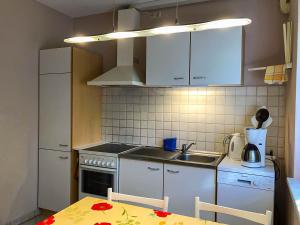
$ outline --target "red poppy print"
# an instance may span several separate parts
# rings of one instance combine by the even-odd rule
[[[101,223],[97,223],[93,225],[113,225],[111,223],[103,222]]]
[[[154,210],[154,214],[155,212],[156,216],[161,217],[168,217],[166,216],[173,214],[171,213],[157,210]]]
[[[46,219],[42,221],[37,223],[36,225],[50,225],[54,223],[55,221],[55,220],[54,216],[51,216]]]
[[[93,210],[100,211],[104,211],[109,210],[113,208],[113,206],[107,203],[96,203],[98,204],[94,204],[91,208]]]

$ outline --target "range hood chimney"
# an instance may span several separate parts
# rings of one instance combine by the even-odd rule
[[[141,79],[135,64],[134,53],[134,37],[129,39],[119,39],[117,42],[117,67],[114,68],[93,80],[88,82],[88,85],[101,86],[122,86],[120,85],[129,86],[144,86],[144,83]],[[140,25],[140,14],[134,7],[129,9],[121,10],[118,11],[118,31],[126,31],[135,30],[139,29]]]

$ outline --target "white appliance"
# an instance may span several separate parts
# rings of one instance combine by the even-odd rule
[[[228,155],[231,159],[240,161],[241,160],[241,156],[243,149],[245,145],[245,137],[239,133],[235,133],[231,135],[230,136],[230,140],[228,148]]]
[[[268,162],[264,168],[251,168],[243,167],[240,162],[232,160],[228,157],[225,157],[218,167],[217,190],[217,204],[223,206],[260,213],[264,213],[268,210],[274,212],[274,199],[275,177],[274,167],[272,161]],[[233,225],[259,225],[256,223],[250,222],[246,220],[222,214],[217,214],[217,222]]]
[[[245,130],[246,144],[247,144],[244,149],[242,155],[242,165],[246,167],[251,167],[256,168],[261,167],[265,167],[266,147],[266,145],[267,129],[246,128]],[[254,146],[250,148],[249,147],[249,146]]]
[[[107,198],[107,188],[113,188],[113,191],[118,192],[119,190],[119,160],[118,156],[120,153],[128,151],[137,147],[123,144],[113,143],[108,143],[106,144],[100,145],[92,147],[79,151],[79,199],[89,196],[101,198]]]
[[[136,56],[135,45],[135,39],[131,38],[127,39],[121,39],[117,41],[117,66],[93,80],[88,82],[88,85],[103,86],[111,86],[115,85],[126,86],[144,86],[144,82],[145,83],[140,75],[139,69],[140,67],[138,57]],[[134,7],[129,9],[119,10],[118,13],[118,31],[137,30],[140,26],[140,14]]]

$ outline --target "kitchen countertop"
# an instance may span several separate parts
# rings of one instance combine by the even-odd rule
[[[166,151],[163,150],[163,148],[155,147],[142,147],[128,152],[119,155],[120,158],[133,159],[139,160],[150,161],[166,163],[180,165],[187,166],[200,167],[216,169],[220,162],[221,162],[225,155],[222,153],[220,159],[212,164],[199,163],[187,161],[177,160],[173,159],[175,158],[182,153],[179,151],[172,152]]]
[[[74,150],[78,151],[83,150],[87,148],[94,147],[99,145],[106,144],[104,142],[100,141],[98,142],[92,143],[79,146],[73,148],[73,150]]]
[[[245,167],[241,165],[241,161],[234,160],[230,159],[228,156],[223,159],[218,168],[219,171],[230,172],[236,173],[240,173],[252,175],[268,177],[275,178],[275,174],[273,162],[266,160],[266,167],[258,168],[253,168]]]

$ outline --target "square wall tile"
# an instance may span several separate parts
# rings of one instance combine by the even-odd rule
[[[267,147],[267,151],[271,150],[281,158],[284,154],[285,122],[285,103],[286,99],[284,86],[253,86],[249,87],[202,87],[172,88],[104,88],[102,102],[102,125],[101,130],[103,134],[103,140],[107,142],[116,141],[132,144],[139,144],[153,146],[161,146],[163,138],[172,137],[177,137],[177,147],[184,143],[195,142],[194,150],[201,150],[217,152],[224,152],[224,148],[222,143],[225,136],[235,132],[243,133],[245,127],[251,126],[251,118],[259,107],[263,106],[267,106],[273,119],[273,123],[268,131]]]

